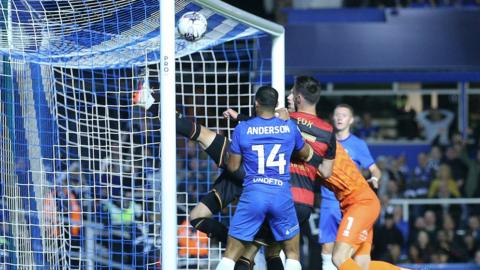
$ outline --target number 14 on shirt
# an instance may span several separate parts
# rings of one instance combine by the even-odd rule
[[[281,145],[279,144],[275,144],[269,154],[266,163],[265,162],[265,149],[264,145],[252,145],[252,150],[257,152],[258,154],[258,174],[265,174],[265,167],[278,167],[278,173],[280,174],[284,174],[285,172],[285,167],[287,164],[285,159],[285,155],[284,153],[278,154],[279,148],[280,150]],[[278,155],[278,160],[275,160],[277,156]]]

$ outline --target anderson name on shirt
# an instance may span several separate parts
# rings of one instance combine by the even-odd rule
[[[275,134],[286,133],[290,133],[290,127],[287,125],[283,125],[279,126],[266,126],[252,127],[248,127],[247,131],[247,135],[264,135]]]

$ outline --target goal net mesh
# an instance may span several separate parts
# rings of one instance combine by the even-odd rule
[[[159,99],[160,43],[159,23],[161,14],[159,0],[71,0],[67,1],[35,0],[2,0],[0,7],[0,207],[0,269],[160,269],[161,232],[160,121],[158,108],[163,102]],[[257,86],[270,82],[270,38],[267,34],[207,9],[194,1],[176,1],[176,20],[187,11],[201,12],[208,19],[208,31],[202,39],[192,43],[176,36],[176,89],[170,89],[176,96],[177,111],[217,132],[229,135],[232,125],[221,116],[225,109],[232,108],[247,114],[252,114],[252,96]],[[219,172],[214,163],[193,142],[177,137],[177,175],[178,203],[178,245],[178,269],[213,269],[221,256],[221,245],[188,225],[188,213],[211,188]],[[133,104],[133,93],[147,79],[156,96],[155,109],[147,111]],[[215,217],[227,225],[232,211],[228,208]]]

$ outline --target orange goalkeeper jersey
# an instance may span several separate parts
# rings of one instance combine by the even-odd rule
[[[324,179],[324,185],[332,191],[334,192],[336,197],[339,201],[341,205],[344,200],[351,194],[361,189],[366,188],[370,188],[368,184],[357,167],[355,163],[350,157],[346,151],[341,144],[337,142],[336,149],[336,154],[333,167],[332,174],[328,179]]]

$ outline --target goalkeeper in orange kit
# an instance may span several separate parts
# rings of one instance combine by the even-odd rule
[[[357,256],[370,255],[373,237],[373,226],[379,215],[380,211],[380,203],[376,195],[365,180],[354,162],[339,142],[337,145],[337,151],[333,170],[331,176],[323,180],[325,186],[334,192],[336,197],[340,203],[340,207],[342,212],[342,219],[340,223],[333,251],[332,258],[334,264],[340,270],[375,270],[404,269],[385,262],[377,261],[372,261],[367,265],[361,265],[354,260]]]

